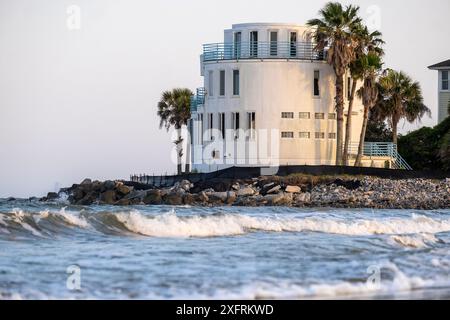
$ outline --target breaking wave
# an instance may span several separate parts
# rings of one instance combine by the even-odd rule
[[[225,290],[220,290],[216,292],[213,298],[218,299],[228,299],[233,300],[238,299],[259,300],[282,299],[303,299],[352,298],[356,297],[361,298],[392,297],[398,296],[402,297],[414,294],[418,295],[423,294],[425,290],[439,288],[450,284],[449,279],[426,279],[416,276],[409,276],[405,274],[393,263],[386,263],[380,268],[385,272],[392,273],[392,280],[386,280],[382,279],[378,282],[372,282],[362,279],[359,281],[339,281],[327,283],[320,283],[307,285],[303,284],[297,284],[291,281],[276,281],[276,283],[262,282],[250,284],[233,291]],[[198,299],[208,299],[211,297],[199,295]]]
[[[58,231],[75,228],[108,234],[115,233],[126,235],[132,234],[151,237],[183,238],[192,237],[219,237],[243,235],[254,232],[312,232],[353,236],[390,235],[390,239],[395,243],[407,247],[419,248],[442,241],[433,236],[438,233],[450,231],[450,219],[439,219],[413,214],[410,218],[346,219],[311,217],[295,217],[269,216],[265,217],[240,214],[217,214],[180,216],[173,210],[168,213],[157,215],[149,215],[136,210],[128,212],[103,212],[93,213],[74,211],[63,209],[53,212],[47,210],[34,213],[15,209],[10,212],[0,214],[0,235],[11,235],[18,234],[42,237],[57,235]]]

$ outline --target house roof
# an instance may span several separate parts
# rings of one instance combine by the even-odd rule
[[[435,69],[450,68],[450,59],[445,61],[444,61],[428,67],[430,69]]]

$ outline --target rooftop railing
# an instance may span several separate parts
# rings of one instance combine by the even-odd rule
[[[199,105],[204,105],[205,99],[205,92],[206,94],[205,88],[201,87],[196,89],[196,94],[192,96],[191,97],[191,102],[190,109],[191,107],[191,112],[196,112]]]
[[[325,56],[324,51],[319,51],[315,50],[315,44],[310,42],[267,42],[256,41],[252,42],[220,43],[207,44],[203,45],[203,60],[206,61],[231,60],[250,59],[284,59],[307,60],[324,60]]]

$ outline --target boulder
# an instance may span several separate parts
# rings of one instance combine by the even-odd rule
[[[207,194],[205,192],[201,192],[195,195],[194,196],[195,202],[197,202],[203,204],[207,203],[209,202],[209,198]]]
[[[192,205],[195,201],[194,195],[193,195],[189,193],[185,193],[183,196],[183,203],[186,205]]]
[[[270,194],[265,196],[264,198],[270,206],[271,205],[276,206],[287,205],[291,205],[293,200],[293,195],[290,193],[281,193],[277,194]]]
[[[58,194],[55,192],[49,192],[47,195],[47,200],[55,200],[59,198]]]
[[[183,194],[173,192],[168,194],[163,197],[163,202],[167,205],[182,205],[183,203]]]
[[[311,194],[309,193],[303,193],[295,196],[295,202],[301,204],[309,204],[311,201]]]
[[[142,201],[143,201],[144,204],[149,205],[160,205],[162,202],[162,198],[161,191],[157,189],[153,190],[148,190]]]
[[[113,190],[109,190],[100,194],[100,203],[105,204],[111,205],[116,203],[117,199],[117,196],[115,191]]]
[[[287,186],[285,190],[285,192],[290,193],[301,193],[301,188],[298,186]]]
[[[226,204],[231,205],[235,202],[237,197],[235,192],[231,191],[230,190],[227,194]]]
[[[134,189],[131,187],[129,187],[125,185],[121,184],[122,185],[118,185],[116,189],[118,193],[122,195],[123,196],[127,195]]]
[[[87,185],[92,184],[92,180],[87,178],[88,179],[84,179],[81,183],[80,185]]]
[[[276,186],[275,186],[267,191],[266,194],[274,194],[278,193],[281,189],[281,187],[282,186],[278,185]]]
[[[178,187],[184,190],[184,191],[188,191],[195,186],[189,181],[187,180],[182,180],[182,181],[178,183]]]
[[[95,194],[91,193],[89,193],[82,199],[76,202],[76,205],[82,205],[84,206],[91,205],[97,200],[97,196]]]
[[[254,189],[252,188],[247,186],[247,187],[240,188],[237,192],[237,196],[240,197],[245,197],[252,196],[256,193]]]
[[[228,197],[228,192],[214,192],[208,194],[209,200],[210,202],[217,203],[225,203]]]
[[[115,186],[115,182],[110,180],[105,181],[102,185],[102,191],[114,190]]]

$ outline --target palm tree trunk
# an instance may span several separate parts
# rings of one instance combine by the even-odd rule
[[[352,81],[352,85],[351,92],[349,99],[349,106],[347,114],[347,120],[346,127],[345,140],[343,154],[343,161],[346,166],[350,165],[349,164],[348,160],[349,154],[349,148],[351,137],[352,114],[354,99],[356,91],[357,83],[357,79],[353,79]]]
[[[355,167],[361,167],[362,165],[362,158],[364,149],[365,137],[367,129],[368,121],[369,107],[364,107],[363,123],[361,131],[359,144],[357,157],[355,163]]]
[[[336,102],[337,124],[337,132],[336,136],[337,140],[336,153],[336,165],[338,166],[342,165],[343,130],[344,118],[344,99],[343,90],[344,84],[343,75],[336,75],[336,80],[335,84],[336,88]]]
[[[392,118],[392,128],[393,138],[393,142],[396,146],[398,143],[398,125],[399,119],[398,121],[394,115]]]
[[[178,140],[176,145],[177,159],[177,174],[180,175],[182,174],[182,163],[181,159],[182,151],[182,140],[181,132],[181,128],[177,129]]]

